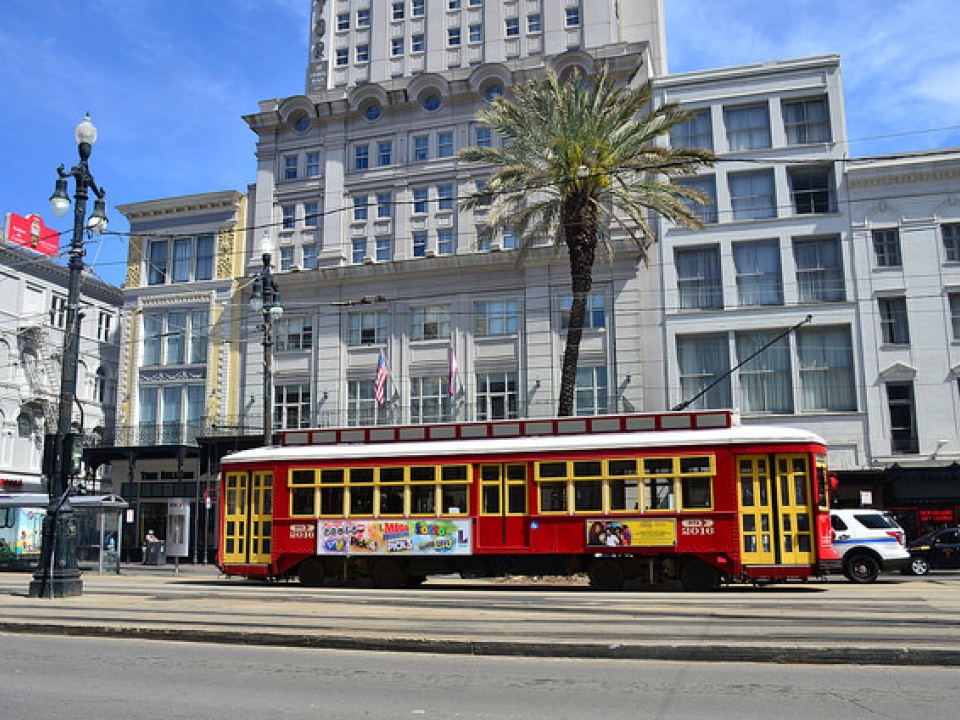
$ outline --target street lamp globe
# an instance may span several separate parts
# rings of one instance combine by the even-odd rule
[[[58,178],[56,181],[55,190],[49,200],[52,211],[56,217],[62,217],[66,214],[70,207],[71,202],[68,195],[68,186],[66,178]]]
[[[78,145],[86,143],[91,146],[96,142],[98,135],[97,129],[93,124],[88,112],[77,126],[75,130],[75,137]]]

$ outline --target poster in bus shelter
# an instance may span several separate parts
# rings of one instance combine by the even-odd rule
[[[318,538],[318,554],[346,555],[367,554],[460,555],[471,554],[472,543],[471,524],[469,520],[443,520],[439,519],[399,520],[342,521],[333,520],[320,522]]]
[[[587,520],[586,525],[587,545],[594,547],[600,546],[653,547],[672,547],[677,545],[677,531],[675,519],[658,519],[604,520]]]

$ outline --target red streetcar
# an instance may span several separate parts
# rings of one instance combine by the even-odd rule
[[[818,575],[821,562],[837,558],[832,548],[825,445],[819,436],[799,429],[744,425],[729,410],[408,426],[286,431],[282,445],[241,451],[222,460],[220,568],[228,575],[273,579],[297,576],[304,585],[319,586],[328,579],[368,578],[380,588],[413,586],[432,574],[588,574],[593,588],[616,591],[626,582],[655,583],[679,580],[688,591],[713,590],[723,582],[775,582]]]

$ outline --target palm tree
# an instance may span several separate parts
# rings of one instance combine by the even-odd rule
[[[529,250],[545,238],[552,238],[559,253],[564,246],[568,251],[572,285],[572,302],[562,368],[558,416],[573,415],[579,351],[594,263],[598,248],[613,256],[609,241],[612,227],[634,239],[645,262],[649,245],[657,239],[648,221],[651,210],[686,228],[697,229],[703,226],[689,203],[709,203],[702,193],[672,181],[712,163],[714,155],[706,150],[668,147],[655,141],[693,116],[670,103],[648,111],[652,93],[651,83],[632,89],[617,88],[604,68],[593,83],[575,72],[563,82],[549,69],[545,78],[515,87],[513,101],[500,97],[478,114],[477,119],[504,139],[503,147],[470,147],[459,153],[462,160],[493,165],[494,171],[487,184],[461,201],[462,209],[489,206],[484,232],[489,236],[508,229],[519,239],[521,263]]]

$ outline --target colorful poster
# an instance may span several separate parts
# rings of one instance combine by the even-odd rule
[[[318,554],[337,555],[379,554],[446,555],[469,555],[472,551],[472,525],[470,520],[421,519],[417,520],[385,520],[319,521]]]
[[[676,520],[672,518],[660,519],[600,520],[587,520],[586,525],[587,547],[610,547],[674,547],[677,543],[677,531]]]
[[[33,214],[25,217],[12,213],[8,213],[5,220],[5,233],[7,241],[13,244],[28,248],[52,257],[57,255],[59,248],[60,235],[58,231],[47,228],[44,224],[41,217]]]

